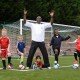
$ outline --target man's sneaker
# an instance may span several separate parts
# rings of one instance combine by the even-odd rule
[[[5,70],[7,69],[3,67],[3,70]]]
[[[51,67],[48,67],[48,69],[51,69]]]

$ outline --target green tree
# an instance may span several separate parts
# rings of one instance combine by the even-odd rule
[[[30,19],[36,19],[36,17],[40,15],[43,19],[44,22],[44,20],[47,21],[49,17],[48,10],[49,2],[48,4],[47,0],[29,0],[25,2],[27,3],[26,6],[27,10],[28,8],[28,14],[30,15],[28,15]]]
[[[76,18],[79,13],[80,6],[79,8],[80,4],[79,5],[80,0],[52,0],[50,3],[50,9],[52,6],[52,9],[53,7],[56,13],[56,21],[57,23],[68,24],[75,25],[80,25],[80,24],[77,24],[76,20],[78,20]]]
[[[80,0],[0,0],[0,22],[7,22],[19,20],[21,18],[23,18],[23,10],[25,6],[28,11],[28,19],[34,19],[32,20],[36,19],[36,18],[39,14],[43,19],[43,21],[49,21],[50,17],[49,19],[49,11],[53,9],[55,10],[55,22],[58,23],[73,25],[80,25]]]
[[[24,6],[24,0],[0,0],[0,22],[10,22],[18,20],[21,16],[22,18]]]

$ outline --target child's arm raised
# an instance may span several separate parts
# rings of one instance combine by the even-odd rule
[[[77,39],[71,42],[66,42],[72,44],[76,43]]]
[[[63,42],[64,41],[65,41],[71,38],[70,36],[64,37],[61,36]]]

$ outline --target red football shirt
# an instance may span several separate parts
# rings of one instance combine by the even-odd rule
[[[80,51],[80,38],[78,38],[76,42],[76,50]]]
[[[42,61],[36,61],[37,66],[42,68],[43,64]]]
[[[9,38],[7,37],[1,37],[0,40],[0,45],[1,49],[5,49],[8,48],[9,42]]]

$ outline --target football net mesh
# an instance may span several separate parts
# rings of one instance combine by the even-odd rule
[[[20,34],[22,34],[23,35],[25,43],[26,43],[26,55],[28,55],[31,42],[31,32],[30,28],[26,27],[22,24],[23,19],[19,19],[21,20],[14,22],[10,24],[5,24],[2,26],[8,30],[8,36],[10,37],[11,43],[10,42],[11,46],[10,48],[12,49],[10,49],[13,56],[17,56],[16,52],[17,54],[16,46],[17,40],[17,36]],[[70,41],[74,41],[76,38],[76,33],[78,33],[79,35],[80,31],[80,27],[76,26],[66,25],[53,23],[53,27],[51,28],[46,29],[45,32],[45,42],[48,53],[48,54],[53,55],[53,53],[51,47],[49,47],[49,45],[47,44],[49,44],[51,39],[53,35],[53,30],[57,28],[60,29],[60,34],[65,37],[69,35],[70,37],[71,35],[71,37]],[[61,54],[65,54],[72,55],[74,51],[75,46],[73,45],[75,44],[67,44],[65,40],[64,42],[62,42],[61,50]],[[41,53],[39,49],[36,51],[36,54],[40,54]],[[29,22],[36,23],[36,21],[30,20],[28,20]],[[45,22],[42,22],[43,25]],[[69,41],[68,39],[67,41]]]

